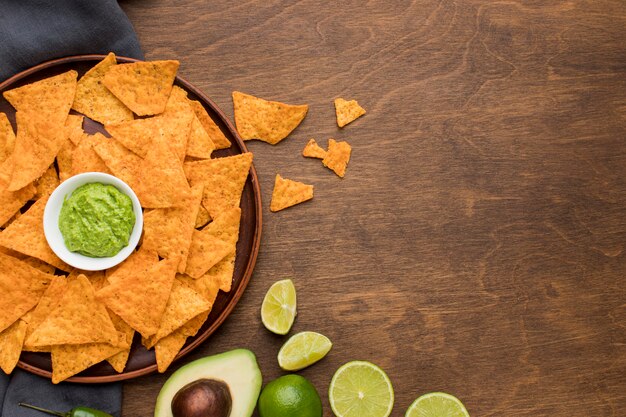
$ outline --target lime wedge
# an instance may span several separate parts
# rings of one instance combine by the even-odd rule
[[[394,402],[394,394],[392,385],[388,377],[382,369],[372,363],[363,361],[353,361],[345,364],[336,371],[331,381],[329,389],[329,400],[333,411],[337,417],[386,417],[390,415]]]
[[[294,321],[296,314],[296,291],[292,281],[288,278],[274,283],[269,289],[264,298],[261,309],[261,316],[264,326],[273,333],[283,335],[288,333]]]
[[[294,335],[283,345],[278,354],[278,361],[279,365],[283,370],[292,371],[296,371],[309,366],[320,360],[329,352],[332,347],[332,342],[325,336],[319,333],[309,331],[305,331]]]
[[[424,394],[413,402],[407,411],[404,417],[439,417],[443,416],[448,417],[469,417],[469,414],[463,404],[455,397],[449,394],[440,392],[434,392],[432,393]]]

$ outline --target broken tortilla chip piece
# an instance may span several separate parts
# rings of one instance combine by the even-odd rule
[[[202,203],[213,219],[228,208],[239,207],[241,196],[253,159],[253,154],[249,152],[233,156],[193,162],[185,163],[184,167],[187,178],[192,186],[200,183],[204,184],[204,191]]]
[[[198,213],[195,224],[195,228],[198,229],[208,224],[211,219],[210,215],[206,209],[201,205],[199,207]]]
[[[123,104],[139,116],[145,116],[158,114],[164,112],[180,62],[173,60],[165,61],[138,62],[126,64],[121,64],[109,67],[101,81]]]
[[[315,139],[310,139],[303,150],[302,153],[303,156],[308,157],[322,159],[326,156],[326,151],[322,148],[316,143]]]
[[[193,187],[189,196],[178,202],[177,206],[164,209],[155,209],[145,213],[144,218],[144,239],[142,248],[155,251],[163,258],[175,258],[179,260],[177,272],[184,272],[186,267],[196,219],[203,193],[203,185],[199,184]]]
[[[51,346],[52,372],[52,383],[57,384],[110,357],[123,350],[125,348],[115,344],[97,343],[87,343],[89,344]]]
[[[108,308],[118,315],[135,330],[145,337],[149,337],[157,332],[169,297],[175,276],[178,263],[178,259],[166,259],[154,265],[144,273],[140,271],[122,274],[116,273],[116,279],[109,278],[110,285],[106,286],[98,292],[98,298],[104,302]]]
[[[103,303],[96,298],[94,289],[87,277],[81,274],[77,278],[69,279],[59,306],[51,312],[29,337],[29,344],[36,346],[46,346],[70,344],[78,344],[99,343],[118,344],[117,332],[111,320]]]
[[[64,127],[65,133],[65,137],[72,141],[73,145],[78,145],[80,141],[81,141],[85,134],[83,127],[84,117],[79,115],[71,114],[67,116]]]
[[[133,112],[128,108],[116,97],[102,83],[104,76],[109,69],[117,64],[115,54],[111,52],[101,61],[87,72],[78,80],[75,97],[72,106],[73,109],[87,116],[91,119],[99,122],[103,124],[117,123],[133,119]]]
[[[335,172],[340,177],[344,177],[348,162],[349,162],[351,153],[351,147],[346,141],[337,142],[333,139],[329,139],[329,141],[327,153],[322,162],[328,168]]]
[[[29,320],[24,345],[24,350],[36,352],[49,351],[49,347],[32,346],[29,339],[32,334],[50,314],[54,310],[61,306],[62,297],[67,287],[67,278],[60,276],[53,276],[50,284],[39,301],[32,313]]]
[[[12,126],[9,121],[5,113],[0,112],[0,163],[4,162],[12,153],[14,148],[15,142],[15,135]]]
[[[52,276],[44,273],[13,257],[0,253],[0,332],[4,330],[29,311],[36,306],[42,296],[50,284]]]
[[[43,227],[43,216],[46,204],[49,196],[45,196],[34,203],[31,207],[9,226],[0,233],[0,245],[21,253],[41,260],[65,271],[70,271],[71,268],[56,256],[48,244],[45,237]]]
[[[129,357],[131,347],[135,331],[117,315],[111,311],[108,312],[115,327],[118,332],[118,336],[120,339],[119,345],[124,346],[124,350],[121,351],[112,356],[107,358],[107,360],[115,370],[119,373],[123,372]]]
[[[7,374],[11,373],[19,360],[22,349],[27,326],[27,323],[23,320],[19,319],[6,329],[0,333],[0,368]]]
[[[340,128],[350,123],[366,113],[365,109],[364,109],[358,104],[356,100],[352,100],[348,101],[342,98],[338,98],[333,101],[335,106],[337,123]]]
[[[78,145],[74,148],[72,156],[71,175],[72,176],[82,173],[91,172],[98,172],[110,174],[110,171],[104,162],[99,156],[94,149],[96,145],[103,142],[113,140],[106,137],[100,133],[92,135],[85,134],[83,138]]]
[[[236,91],[232,93],[234,108],[234,112],[237,129],[243,140],[258,139],[271,144],[276,144],[289,135],[302,121],[306,115],[308,110],[308,105],[291,105],[273,101],[269,101]]]
[[[232,145],[221,130],[209,115],[203,105],[199,101],[193,100],[189,100],[189,105],[193,111],[214,145],[216,149],[227,149]]]
[[[56,188],[60,182],[54,165],[51,165],[39,179],[35,181],[36,193],[33,199],[38,199],[45,196],[50,195]]]
[[[9,222],[15,215],[19,214],[19,210],[36,194],[36,188],[32,183],[22,189],[17,191],[8,191],[8,182],[6,182],[0,177],[0,227],[7,227]]]
[[[272,212],[276,212],[303,202],[313,198],[313,185],[308,185],[300,182],[282,178],[278,173],[275,178],[275,183],[270,208]]]

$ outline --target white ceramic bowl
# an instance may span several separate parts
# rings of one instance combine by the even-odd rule
[[[89,271],[94,271],[108,269],[124,261],[135,249],[140,239],[143,225],[143,217],[140,203],[135,193],[125,182],[109,174],[94,172],[88,172],[74,176],[66,180],[58,186],[50,196],[45,208],[43,220],[45,237],[49,245],[56,255],[66,263],[76,268]],[[129,239],[129,244],[113,257],[93,258],[69,251],[65,245],[63,237],[59,228],[59,216],[65,198],[70,196],[76,188],[89,183],[99,183],[112,185],[131,198],[136,221]]]

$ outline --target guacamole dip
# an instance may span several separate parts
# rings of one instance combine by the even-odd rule
[[[131,199],[112,185],[106,185],[99,183],[90,183],[77,188],[70,197],[66,197],[61,209],[59,220],[59,228],[63,236],[66,247],[71,251],[90,257],[110,257],[115,255],[123,248],[128,245],[129,239],[135,223],[135,217]]]

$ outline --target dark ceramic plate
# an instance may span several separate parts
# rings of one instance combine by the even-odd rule
[[[189,338],[176,359],[183,357],[204,342],[224,321],[231,312],[242,295],[251,277],[259,249],[261,233],[261,197],[258,179],[253,165],[244,187],[241,203],[242,215],[232,289],[229,293],[220,292],[208,318],[196,336]],[[123,373],[118,373],[106,362],[102,362],[67,380],[71,382],[84,383],[101,383],[125,380],[155,372],[157,368],[154,350],[146,350],[142,345],[139,337],[136,333],[126,368]],[[0,84],[0,93],[4,91],[73,69],[77,71],[80,76],[105,57],[102,55],[83,55],[58,59],[41,64],[16,75]],[[247,152],[245,145],[238,135],[235,128],[216,104],[198,89],[178,76],[175,84],[186,90],[189,98],[200,101],[231,143],[231,148],[214,152],[218,158]],[[23,352],[18,363],[19,367],[40,376],[51,377],[51,362],[50,355],[46,353]],[[0,112],[5,112],[15,129],[15,109],[0,95]],[[102,125],[85,118],[84,129],[89,133],[104,132]],[[118,62],[123,63],[136,61],[128,58],[118,57]]]

